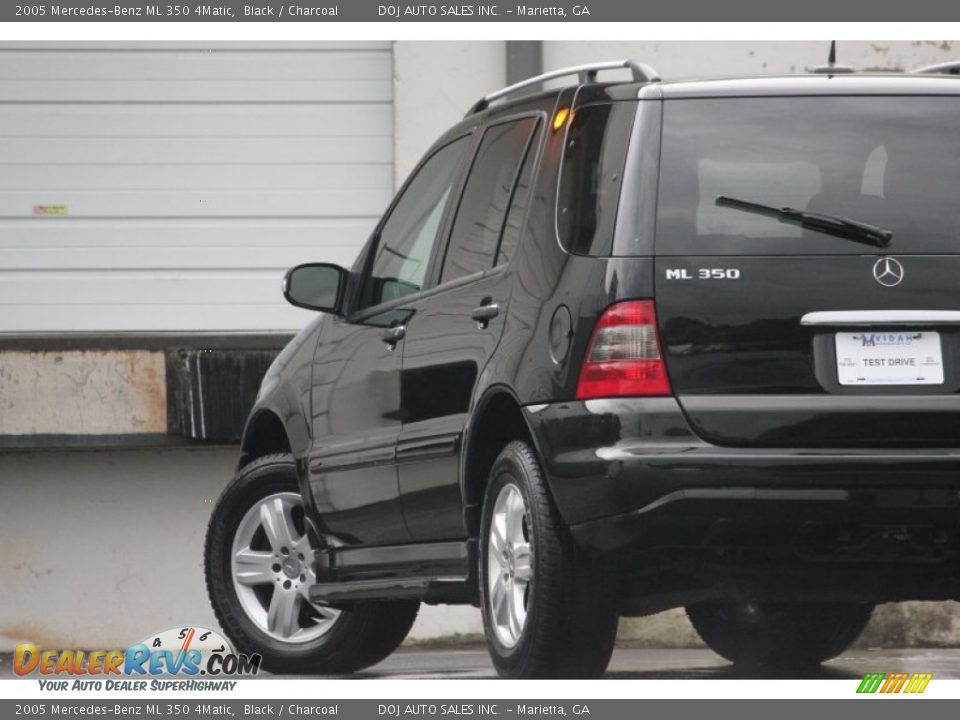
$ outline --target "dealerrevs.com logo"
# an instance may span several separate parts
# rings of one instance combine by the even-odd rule
[[[193,626],[168,629],[149,636],[142,641],[123,649],[101,650],[42,650],[32,643],[23,643],[15,646],[13,670],[20,677],[39,675],[41,690],[111,690],[124,691],[163,690],[232,690],[237,682],[226,678],[256,675],[260,671],[261,655],[237,654],[228,640],[214,630]]]

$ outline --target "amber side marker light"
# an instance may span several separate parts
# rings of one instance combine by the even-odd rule
[[[556,113],[553,120],[553,130],[556,131],[560,130],[566,122],[569,116],[570,112],[569,108],[561,108]]]

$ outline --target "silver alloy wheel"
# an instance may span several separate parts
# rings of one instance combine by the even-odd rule
[[[316,581],[313,560],[314,551],[306,534],[299,532],[294,521],[294,512],[302,512],[302,498],[298,493],[281,492],[263,498],[245,514],[236,531],[232,545],[231,574],[240,604],[247,615],[260,629],[272,638],[287,643],[303,643],[314,640],[328,632],[340,615],[340,611],[312,603],[308,595],[309,589]]]
[[[529,518],[523,497],[518,487],[512,483],[504,486],[497,496],[492,514],[487,542],[487,587],[489,602],[489,620],[498,640],[504,647],[511,648],[518,644],[526,623],[529,594],[533,577],[533,560],[530,539]]]

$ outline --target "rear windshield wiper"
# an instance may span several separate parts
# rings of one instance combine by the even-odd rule
[[[839,216],[810,212],[789,207],[779,208],[720,195],[716,198],[715,205],[722,207],[726,207],[773,218],[785,223],[798,225],[807,229],[875,247],[885,248],[890,245],[893,235],[892,231]]]

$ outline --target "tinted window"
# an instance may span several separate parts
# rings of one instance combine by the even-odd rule
[[[534,141],[529,144],[526,153],[514,190],[513,195],[504,225],[497,257],[497,265],[508,263],[512,257],[519,242],[523,222],[531,191],[537,155],[537,141],[540,137],[539,130],[534,137]]]
[[[955,201],[960,180],[960,99],[920,97],[808,97],[792,98],[676,100],[665,102],[657,227],[657,251],[662,254],[863,254],[864,246],[766,217],[716,205],[720,195],[781,208],[788,207],[845,217],[893,231],[892,253],[960,253],[960,205]]]
[[[419,291],[422,286],[430,256],[440,230],[440,225],[467,143],[466,136],[439,149],[425,162],[406,188],[382,227],[370,275],[364,287],[364,307],[386,302]]]
[[[629,135],[636,108],[635,102],[587,106],[576,109],[568,130],[561,169],[558,195],[557,224],[561,244],[569,253],[588,255],[608,255],[611,251],[616,215]]]
[[[485,132],[465,186],[454,224],[441,275],[441,283],[492,268],[520,166],[525,156],[537,119],[527,119],[495,125]]]

